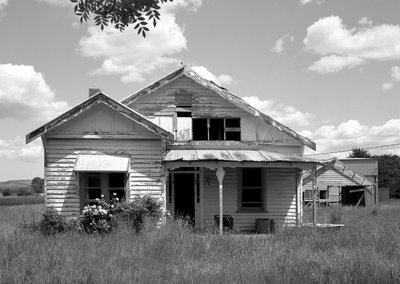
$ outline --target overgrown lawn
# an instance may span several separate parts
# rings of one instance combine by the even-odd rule
[[[82,283],[225,283],[318,283],[322,282],[335,283],[391,283],[400,282],[400,208],[396,206],[373,208],[339,208],[345,227],[339,230],[318,230],[307,227],[281,230],[273,235],[229,235],[221,237],[207,234],[194,234],[189,226],[180,221],[170,222],[157,230],[148,224],[141,234],[136,234],[127,227],[121,227],[110,235],[100,236],[90,236],[85,234],[71,233],[45,237],[39,232],[22,229],[21,225],[31,222],[38,222],[38,215],[43,207],[33,206],[0,207],[0,283],[67,283],[71,282]],[[329,209],[320,208],[320,213],[330,216]]]

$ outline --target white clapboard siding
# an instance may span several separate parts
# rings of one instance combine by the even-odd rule
[[[128,191],[131,199],[135,195],[151,195],[158,198],[162,198],[162,175],[163,177],[162,166],[161,139],[142,140],[126,139],[122,140],[80,139],[47,139],[46,148],[46,158],[47,162],[46,171],[46,197],[47,205],[52,207],[61,212],[62,214],[71,216],[80,214],[79,186],[76,173],[73,171],[76,159],[81,154],[107,154],[126,155],[131,157],[131,166],[129,178],[129,183],[130,187]]]
[[[295,169],[272,169],[268,168],[265,170],[266,176],[266,208],[267,212],[242,213],[238,211],[238,169],[225,168],[224,189],[224,214],[232,215],[235,228],[242,230],[255,230],[255,218],[266,218],[275,220],[276,227],[296,224],[296,192],[297,188],[296,177],[296,173]],[[216,178],[215,172],[206,169],[204,175],[206,180],[211,183],[204,182],[204,225],[207,226],[214,223],[214,215],[219,214],[219,199],[218,182]]]

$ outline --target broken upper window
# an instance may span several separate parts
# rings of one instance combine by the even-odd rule
[[[198,141],[204,140],[217,141],[225,140],[229,141],[240,141],[241,137],[240,118],[194,118],[192,121],[193,140]]]

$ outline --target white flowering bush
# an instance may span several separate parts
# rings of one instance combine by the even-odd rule
[[[83,216],[82,225],[85,231],[89,233],[107,233],[111,232],[112,228],[115,224],[113,213],[115,213],[115,209],[118,205],[120,203],[118,197],[113,197],[109,205],[103,198],[105,196],[102,196],[102,199],[96,199],[97,203],[93,205],[89,205],[84,208],[82,212]]]

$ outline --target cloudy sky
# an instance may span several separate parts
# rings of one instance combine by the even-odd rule
[[[219,83],[256,106],[267,114],[317,142],[317,154],[347,149],[400,143],[400,0],[280,0],[258,1],[221,0],[177,0],[163,7],[162,21],[144,40],[129,29],[123,33],[110,29],[103,31],[89,24],[80,25],[68,0],[0,0],[0,181],[11,179],[28,179],[43,175],[43,156],[40,138],[25,146],[25,135],[87,97],[88,88],[98,88],[119,100],[179,67],[180,61],[194,67],[197,71]],[[400,153],[400,146],[370,150],[373,154],[386,153]]]

